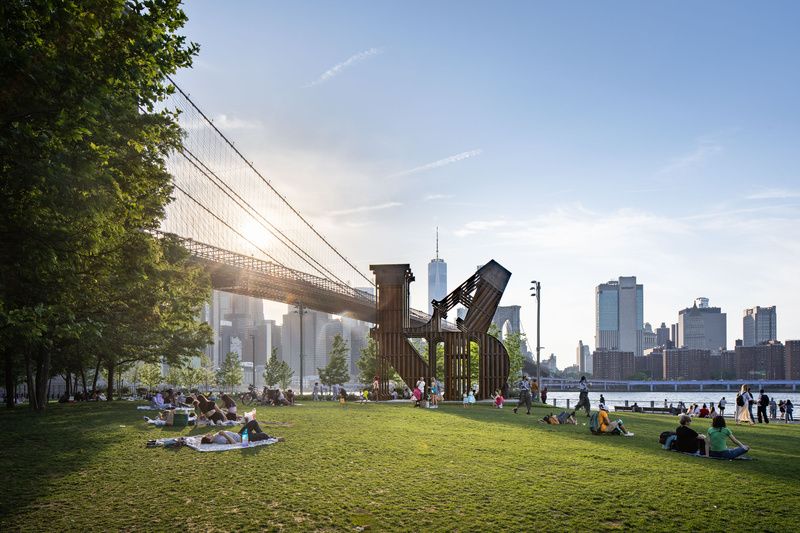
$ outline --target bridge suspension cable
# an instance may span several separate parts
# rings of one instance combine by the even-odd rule
[[[243,254],[258,256],[285,267],[317,274],[335,283],[350,285],[350,280],[362,281],[371,288],[374,283],[321,234],[255,167],[172,79],[168,78],[176,89],[165,104],[178,112],[178,122],[184,132],[184,147],[173,154],[167,162],[175,187],[188,202],[178,198],[168,206],[162,230]]]

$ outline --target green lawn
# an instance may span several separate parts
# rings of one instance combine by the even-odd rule
[[[309,404],[292,408],[260,408],[258,419],[290,422],[292,426],[268,429],[287,441],[259,448],[218,453],[144,448],[147,439],[203,431],[148,427],[132,402],[108,404],[53,405],[45,417],[34,416],[25,409],[0,412],[0,468],[4,480],[0,487],[0,531],[131,530],[225,531],[271,529],[304,530],[492,531],[511,530],[567,531],[630,528],[653,530],[795,530],[800,519],[800,427],[781,425],[733,428],[736,435],[752,448],[753,461],[715,461],[661,451],[657,434],[676,425],[673,417],[625,414],[624,419],[636,437],[592,437],[585,426],[545,426],[533,417],[479,405],[465,410],[459,404],[434,410],[413,409],[407,405]],[[697,421],[695,429],[707,429],[707,421]]]

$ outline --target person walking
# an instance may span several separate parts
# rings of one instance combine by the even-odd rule
[[[546,405],[547,401],[548,390],[546,386],[542,388],[541,395],[542,403]]]
[[[757,415],[758,423],[762,423],[762,416],[763,418],[763,423],[769,424],[769,419],[767,415],[767,409],[770,403],[770,399],[765,393],[763,388],[760,389],[760,393],[757,410]]]
[[[582,376],[580,380],[578,385],[579,393],[579,400],[575,408],[576,411],[581,409],[583,407],[585,410],[587,418],[590,414],[590,405],[588,395],[588,391],[589,393],[586,377]]]
[[[374,396],[374,401],[378,401],[379,400],[380,388],[380,380],[378,376],[376,376],[378,375],[374,376],[372,387],[372,391]]]
[[[538,382],[536,379],[532,379],[531,386],[531,391],[532,401],[540,402],[540,390]]]
[[[321,401],[320,394],[320,387],[319,382],[315,382],[315,383],[312,390],[312,401]]]
[[[515,414],[519,411],[517,410],[524,405],[527,410],[526,414],[530,415],[531,405],[531,385],[527,375],[523,375],[523,377],[519,384],[520,392],[520,396],[518,405],[512,410]]]

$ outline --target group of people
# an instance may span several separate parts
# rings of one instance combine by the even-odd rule
[[[424,407],[434,409],[438,408],[440,403],[444,397],[444,386],[438,379],[432,378],[428,384],[424,377],[420,377],[410,394],[410,399],[414,407]],[[464,398],[464,406],[467,407],[467,394],[465,391]],[[475,403],[474,391],[469,392],[473,395],[471,403]]]
[[[768,424],[770,420],[778,420],[778,413],[780,410],[780,419],[785,420],[786,423],[793,421],[793,404],[790,399],[782,400],[776,403],[774,397],[770,398],[765,392],[763,388],[759,390],[759,395],[757,401],[752,394],[750,387],[743,384],[736,397],[736,410],[735,419],[737,424],[755,424],[755,419],[752,409],[755,404],[757,407],[757,417],[758,423],[763,423]]]
[[[341,397],[341,391],[345,388],[340,384],[333,384],[329,390],[323,385],[318,382],[315,382],[312,388],[312,401],[321,401],[328,400],[339,401]]]
[[[105,393],[96,391],[86,392],[76,391],[74,395],[70,395],[65,391],[58,399],[58,403],[72,403],[86,401],[104,401],[107,399]]]
[[[726,425],[723,415],[718,415],[713,418],[711,426],[708,430],[706,435],[700,434],[691,428],[693,417],[682,413],[679,417],[679,425],[676,430],[674,440],[670,443],[672,449],[686,453],[694,453],[711,457],[727,459],[734,459],[748,452],[750,447],[740,442]],[[728,439],[735,443],[737,448],[727,448]]]

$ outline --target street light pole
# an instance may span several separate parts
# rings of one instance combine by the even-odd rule
[[[252,355],[253,360],[252,379],[252,384],[255,388],[256,372],[256,337],[254,332],[251,336],[252,340],[253,356]]]
[[[537,384],[541,391],[542,386],[541,382],[540,363],[540,353],[541,349],[540,340],[540,320],[541,314],[540,310],[541,294],[541,283],[534,280],[530,283],[532,283],[531,291],[533,291],[531,295],[536,298],[537,306],[537,327],[536,331],[537,341],[536,353],[537,373]]]
[[[303,394],[304,370],[304,345],[303,322],[304,322],[303,317],[306,312],[302,303],[298,303],[296,311],[299,315],[300,324],[299,322],[300,346],[300,396],[304,395]]]

